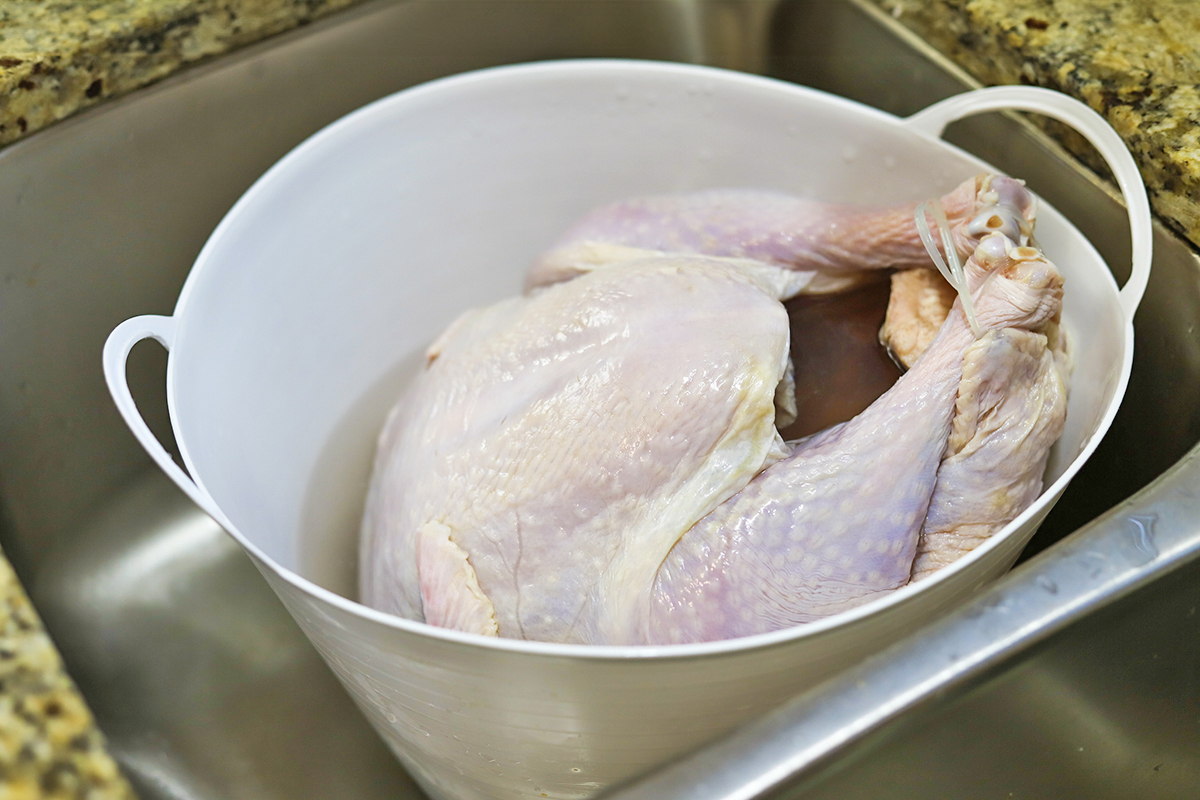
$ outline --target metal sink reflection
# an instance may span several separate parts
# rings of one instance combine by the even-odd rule
[[[420,796],[239,549],[154,468],[113,409],[100,372],[100,347],[114,325],[137,312],[169,313],[196,254],[222,215],[260,173],[316,129],[368,101],[435,77],[491,65],[560,57],[624,57],[687,61],[758,72],[821,88],[904,115],[970,86],[970,81],[866,3],[757,0],[455,0],[377,1],[202,66],[72,119],[0,152],[0,299],[6,326],[0,346],[0,537],[130,779],[144,798],[400,798]],[[1164,798],[1200,774],[1200,753],[1155,750],[1164,731],[1195,732],[1199,628],[1193,565],[1050,639],[981,682],[847,755],[827,780],[793,796],[974,797],[1005,789],[1026,797],[1063,797],[1072,786],[1088,797],[1149,796],[1130,771],[1094,772],[1098,763],[1150,764]],[[1110,434],[1051,515],[1025,554],[1030,558],[1152,481],[1200,440],[1200,265],[1189,248],[1160,228],[1152,281],[1138,316],[1135,366],[1126,401]],[[1028,124],[1011,116],[991,115],[955,125],[948,138],[1027,181],[1085,232],[1112,264],[1128,263],[1128,241],[1122,210],[1106,188]],[[165,353],[149,343],[136,348],[130,360],[130,385],[152,429],[165,443],[172,439],[163,396]],[[1113,706],[1116,685],[1135,700]]]

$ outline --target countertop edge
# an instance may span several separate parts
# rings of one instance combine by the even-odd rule
[[[307,24],[365,0],[154,0],[140,3],[111,3],[112,9],[60,11],[56,20],[34,14],[34,3],[21,3],[0,12],[0,47],[0,148],[87,108],[155,82],[189,66]]]
[[[135,794],[106,749],[105,740],[81,694],[66,671],[63,662],[28,597],[4,555],[0,551],[0,688],[0,774],[4,797],[15,800],[56,797],[86,797],[90,800],[135,800]]]

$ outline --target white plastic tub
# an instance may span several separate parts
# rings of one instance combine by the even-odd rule
[[[438,798],[583,797],[714,736],[902,636],[1007,569],[1107,429],[1124,393],[1132,359],[1132,316],[1146,284],[1150,261],[1150,211],[1134,163],[1113,131],[1095,114],[1066,96],[1023,86],[961,94],[906,120],[786,83],[708,68],[645,62],[596,61],[505,67],[444,79],[385,98],[329,126],[277,163],[231,210],[202,250],[171,317],[141,316],[119,325],[105,345],[104,368],[116,403],[135,434],[161,467],[242,545],[383,737],[427,792]],[[719,186],[777,189],[830,201],[888,203],[935,197],[988,166],[937,139],[948,121],[998,107],[1037,110],[1071,123],[1093,141],[1111,164],[1131,209],[1133,276],[1119,292],[1104,261],[1076,229],[1045,203],[1039,207],[1037,238],[1066,277],[1065,324],[1074,336],[1076,362],[1065,433],[1050,456],[1044,497],[988,543],[927,581],[824,622],[739,640],[669,647],[613,648],[558,645],[471,636],[385,615],[354,602],[357,528],[376,436],[406,374],[430,340],[461,310],[518,293],[526,266],[571,220],[600,203],[634,195]],[[152,437],[129,396],[123,363],[134,343],[149,336],[169,347],[168,405],[186,474]]]

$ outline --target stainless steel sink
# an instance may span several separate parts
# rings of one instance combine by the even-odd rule
[[[134,313],[169,313],[196,252],[229,205],[275,160],[322,125],[377,97],[438,76],[496,64],[562,57],[629,57],[687,61],[759,72],[831,91],[898,113],[909,113],[972,84],[879,13],[857,2],[775,2],[771,0],[480,0],[373,2],[201,67],[58,125],[0,152],[0,426],[0,537],[128,775],[144,798],[401,798],[419,795],[238,548],[154,468],[116,414],[100,373],[100,348],[110,328]],[[1200,716],[1200,561],[1181,558],[1155,582],[1018,652],[840,751],[785,791],[796,797],[1191,797],[1200,783],[1197,720]],[[1151,284],[1137,318],[1137,353],[1128,396],[1112,431],[1033,541],[1025,557],[1053,557],[1061,539],[1157,478],[1200,440],[1200,264],[1187,246],[1160,228]],[[1106,188],[1023,120],[994,114],[954,126],[950,139],[1019,176],[1068,215],[1115,265],[1128,262],[1123,211]],[[130,385],[154,431],[168,442],[162,350],[145,343],[130,358]]]

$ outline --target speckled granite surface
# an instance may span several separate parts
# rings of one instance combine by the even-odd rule
[[[0,0],[0,146],[103,100],[149,84],[184,66],[306,23],[361,0]]]
[[[104,742],[85,703],[64,670],[60,658],[7,561],[0,552],[0,800],[133,800],[134,794],[103,747]]]
[[[1200,246],[1200,2],[1194,0],[873,0],[985,84],[1032,84],[1059,90],[1081,99],[1106,117],[1129,145],[1139,163],[1156,212],[1191,241]],[[1047,128],[1081,158],[1100,170],[1090,150],[1078,137],[1064,135],[1059,125],[1047,124]]]

